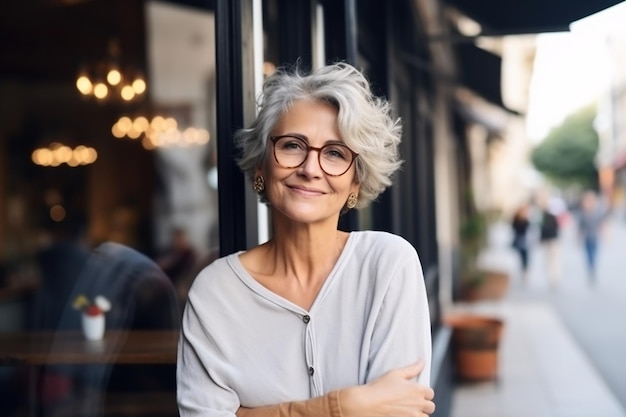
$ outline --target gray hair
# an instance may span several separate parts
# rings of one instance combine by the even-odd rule
[[[270,134],[282,115],[287,112],[296,100],[316,100],[330,103],[338,109],[338,123],[339,131],[346,145],[360,155],[355,159],[356,171],[356,180],[361,185],[356,208],[362,208],[378,197],[392,182],[392,176],[402,163],[399,158],[398,145],[401,139],[401,127],[399,119],[392,119],[390,104],[385,100],[373,95],[368,81],[360,71],[346,63],[338,63],[321,68],[307,75],[302,74],[297,67],[280,69],[265,80],[261,95],[260,109],[257,117],[248,128],[241,129],[235,133],[235,144],[242,151],[237,163],[251,181],[257,168],[263,165],[268,154],[267,142]],[[268,202],[263,193],[260,201]]]

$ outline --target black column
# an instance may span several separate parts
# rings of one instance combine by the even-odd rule
[[[357,58],[357,31],[356,0],[345,0],[341,1],[333,0],[323,0],[324,12],[326,51],[327,60],[331,63],[338,61],[344,61],[355,65]]]
[[[218,189],[219,207],[220,254],[223,256],[246,248],[246,214],[245,210],[244,177],[234,160],[236,150],[233,145],[233,132],[243,126],[242,65],[241,0],[216,0],[215,26],[216,34],[216,53],[217,145],[219,185]]]
[[[311,4],[310,0],[280,0],[280,16],[279,20],[280,30],[279,34],[280,38],[280,64],[294,64],[297,60],[301,68],[305,70],[310,70],[312,63],[312,41],[311,37],[312,31],[311,23],[312,19],[311,10]]]

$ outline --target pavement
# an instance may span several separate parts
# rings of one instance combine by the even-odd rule
[[[623,318],[626,314],[626,239],[626,224],[623,216],[615,215],[610,222],[599,255],[599,268],[595,285],[590,285],[586,271],[582,249],[576,238],[575,222],[569,221],[561,231],[559,261],[562,280],[557,288],[551,288],[547,281],[545,255],[538,245],[531,253],[530,269],[526,279],[522,280],[516,256],[510,247],[510,232],[507,223],[494,225],[490,237],[491,247],[480,260],[486,265],[495,266],[508,270],[511,275],[511,283],[507,296],[502,300],[455,304],[450,310],[479,312],[503,318],[505,323],[499,354],[498,377],[492,381],[473,383],[456,383],[450,417],[513,417],[530,415],[537,417],[626,417],[626,362],[623,358],[626,351],[626,335]]]

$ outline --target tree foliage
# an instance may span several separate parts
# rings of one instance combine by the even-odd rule
[[[594,161],[598,148],[598,136],[592,125],[596,115],[596,105],[589,105],[576,112],[565,119],[561,125],[551,130],[547,137],[537,146],[533,149],[531,160],[535,168],[553,182],[559,185],[579,185],[585,187],[594,186],[597,181],[597,172]]]

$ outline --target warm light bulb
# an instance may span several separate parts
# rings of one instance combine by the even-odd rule
[[[74,154],[72,154],[72,155],[68,161],[66,161],[66,164],[71,167],[77,167],[81,163],[76,159]]]
[[[126,101],[131,101],[135,96],[135,92],[131,86],[127,85],[122,88],[121,93],[121,97]]]
[[[155,148],[160,147],[165,145],[164,138],[162,137],[162,133],[158,133],[154,132],[147,138],[149,138],[152,144]]]
[[[41,148],[41,150],[39,153],[40,164],[46,166],[51,166],[53,163],[54,158],[51,150],[46,148]]]
[[[68,146],[64,145],[57,148],[53,151],[54,153],[54,157],[61,163],[66,163],[71,159],[72,155],[72,149]]]
[[[89,164],[93,163],[97,160],[98,156],[97,150],[91,147],[87,147],[87,156],[84,163]]]
[[[148,136],[144,136],[141,142],[142,145],[144,149],[149,150],[154,150],[156,147],[153,142]]]
[[[118,85],[121,81],[122,77],[120,71],[114,68],[109,71],[107,75],[107,81],[110,85],[114,86]]]
[[[32,160],[35,164],[44,166],[49,164],[50,163],[52,158],[51,154],[49,150],[45,148],[39,148],[32,152]]]
[[[127,132],[127,136],[131,139],[138,139],[141,135],[142,132],[134,128],[134,126]]]
[[[73,159],[77,161],[78,163],[83,164],[87,161],[87,156],[89,152],[87,147],[83,145],[78,145],[73,151]]]
[[[125,135],[125,131],[124,131],[120,128],[119,123],[115,123],[117,124],[114,124],[111,130],[113,136],[119,139],[123,138]]]
[[[144,80],[140,78],[138,78],[133,81],[132,86],[133,89],[136,94],[142,94],[146,89],[146,84]]]
[[[196,138],[197,143],[201,145],[203,145],[207,144],[210,140],[210,133],[205,129],[200,129]]]
[[[94,88],[94,93],[95,97],[99,99],[103,99],[107,97],[108,93],[108,87],[103,83],[97,83]]]
[[[195,143],[197,133],[197,129],[193,127],[188,127],[182,132],[181,137],[182,140],[180,144],[183,146],[186,146]]]
[[[177,128],[177,122],[174,118],[171,117],[165,118],[162,126],[162,130],[165,132],[169,133],[174,132]]]
[[[116,124],[121,131],[125,133],[124,134],[130,130],[133,124],[132,120],[127,116],[124,116],[120,117]]]
[[[150,125],[150,123],[145,116],[138,116],[133,122],[133,128],[136,130],[140,132],[145,132],[148,128]]]
[[[163,127],[164,122],[164,118],[161,116],[156,116],[152,119],[151,124],[151,126],[153,130],[157,131],[161,131]]]
[[[93,91],[93,87],[92,83],[87,76],[80,76],[76,81],[76,86],[80,93],[84,95],[89,95]]]

